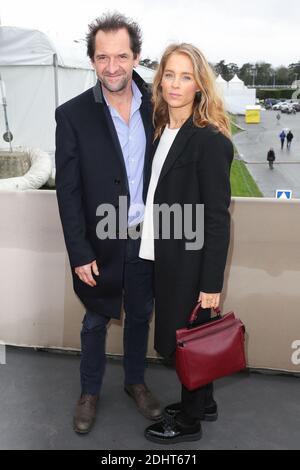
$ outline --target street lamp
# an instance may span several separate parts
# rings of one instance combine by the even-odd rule
[[[276,74],[275,70],[271,70],[270,73],[271,78],[273,78],[273,83],[272,85],[274,89],[276,85]]]
[[[4,118],[6,131],[3,135],[3,137],[4,141],[9,143],[10,148],[10,152],[12,152],[12,145],[11,143],[13,139],[13,136],[10,130],[8,122],[7,109],[6,91],[4,82],[0,73],[0,96],[2,99],[2,104],[4,112]]]
[[[253,66],[250,73],[253,77],[253,87],[255,87],[255,78],[257,75],[257,71],[256,66]]]

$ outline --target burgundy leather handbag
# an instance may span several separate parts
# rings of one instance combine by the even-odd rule
[[[176,371],[181,383],[189,390],[193,390],[203,386],[219,378],[230,375],[243,369],[246,367],[246,362],[244,345],[245,337],[245,328],[242,322],[236,318],[233,310],[221,317],[219,308],[214,309],[219,315],[209,322],[197,327],[192,327],[199,314],[201,315],[201,302],[198,302],[190,317],[188,327],[176,331]]]

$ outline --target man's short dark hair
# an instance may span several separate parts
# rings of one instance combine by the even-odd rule
[[[132,20],[123,15],[119,13],[107,13],[99,17],[93,22],[88,26],[89,30],[88,34],[86,35],[87,47],[87,54],[93,62],[94,58],[95,50],[95,37],[98,31],[110,32],[111,31],[117,31],[124,28],[126,29],[129,35],[130,39],[130,46],[135,58],[139,55],[141,51],[142,41],[142,35],[141,30],[138,24]]]

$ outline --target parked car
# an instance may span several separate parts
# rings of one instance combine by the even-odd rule
[[[300,103],[298,102],[296,102],[292,104],[293,108],[298,112],[300,112]]]
[[[296,110],[293,105],[294,104],[288,104],[286,105],[281,107],[281,113],[292,114],[296,114]]]
[[[282,106],[287,103],[282,102],[279,102],[274,105],[272,107],[273,110],[281,110]]]
[[[273,98],[266,98],[264,101],[265,108],[268,109],[272,109],[272,106],[278,103],[278,100]]]

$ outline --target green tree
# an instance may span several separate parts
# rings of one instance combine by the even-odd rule
[[[276,84],[279,85],[287,85],[291,84],[291,82],[289,74],[289,69],[283,65],[277,68],[276,69]]]
[[[299,80],[300,80],[300,60],[299,62],[290,64],[288,67],[289,81],[290,84],[294,82],[296,79]]]
[[[239,77],[240,74],[240,70],[237,64],[233,63],[229,63],[227,66],[228,72],[228,80],[232,79],[236,73]]]
[[[157,70],[158,66],[159,66],[159,62],[156,60],[155,60],[151,62],[150,67],[151,68],[155,70]]]
[[[272,68],[271,64],[263,62],[258,62],[260,63],[256,63],[257,76],[256,77],[255,83],[258,85],[267,85],[271,84],[272,77],[274,72]]]
[[[151,59],[147,58],[145,59],[140,60],[140,65],[142,65],[146,67],[150,67],[149,66],[151,63]]]
[[[229,80],[230,74],[228,67],[225,62],[225,60],[221,60],[221,61],[214,65],[214,68],[216,75],[221,75],[225,80]]]
[[[239,71],[239,77],[245,84],[246,85],[251,85],[253,80],[251,75],[251,71],[253,67],[253,64],[249,63],[244,63],[246,64],[243,64]]]

